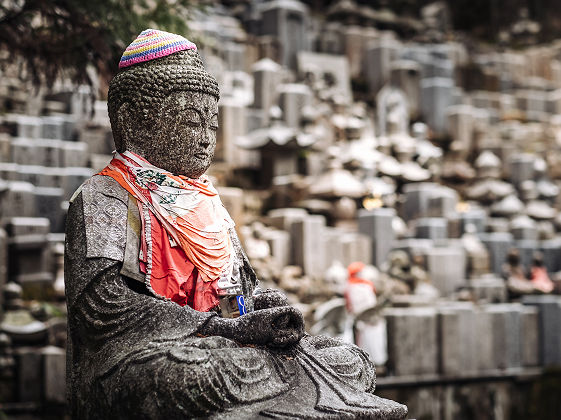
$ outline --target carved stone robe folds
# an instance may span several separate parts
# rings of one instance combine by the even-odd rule
[[[77,419],[110,419],[246,418],[377,418],[400,419],[406,416],[406,406],[374,396],[375,378],[374,369],[365,353],[356,347],[330,338],[305,336],[297,345],[284,350],[245,346],[223,337],[204,337],[199,332],[214,314],[199,312],[153,296],[145,286],[138,270],[138,237],[134,237],[134,206],[130,205],[128,193],[109,177],[93,176],[83,187],[70,206],[67,223],[65,272],[69,330],[67,371],[67,383],[72,416]],[[250,297],[256,281],[250,268],[242,280],[245,294]],[[241,249],[236,246],[241,266],[248,263]]]

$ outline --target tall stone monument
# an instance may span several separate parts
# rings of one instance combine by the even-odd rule
[[[258,281],[237,238],[233,224],[204,172],[209,168],[216,144],[218,84],[204,69],[195,45],[177,35],[147,29],[125,50],[119,72],[110,84],[108,106],[116,148],[115,157],[105,169],[90,179],[74,194],[67,218],[65,275],[69,330],[67,380],[72,417],[82,419],[121,418],[357,418],[404,419],[407,413],[406,406],[374,396],[375,369],[364,350],[331,338],[305,335],[302,314],[288,305],[285,297],[276,291],[259,292]]]

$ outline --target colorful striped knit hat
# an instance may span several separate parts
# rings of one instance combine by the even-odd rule
[[[197,50],[196,45],[183,37],[179,35],[153,29],[146,29],[128,46],[123,54],[119,63],[119,68],[124,68],[139,63],[163,57],[184,50]]]

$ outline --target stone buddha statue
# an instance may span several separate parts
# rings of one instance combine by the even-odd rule
[[[360,348],[328,337],[306,335],[301,312],[289,306],[285,297],[277,291],[260,292],[257,279],[234,231],[233,224],[205,173],[211,163],[216,142],[219,91],[216,80],[205,71],[195,45],[180,36],[156,30],[146,30],[126,49],[120,64],[120,70],[110,84],[108,104],[116,150],[114,158],[106,168],[86,182],[72,197],[67,219],[65,263],[65,277],[69,327],[67,381],[72,417],[81,419],[118,418],[150,419],[205,418],[370,418],[403,419],[407,414],[406,406],[374,396],[375,368]]]

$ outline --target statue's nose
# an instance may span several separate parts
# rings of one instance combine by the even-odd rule
[[[212,131],[209,127],[205,127],[203,135],[199,144],[202,148],[206,149],[210,146],[211,142],[211,136],[213,135]]]

